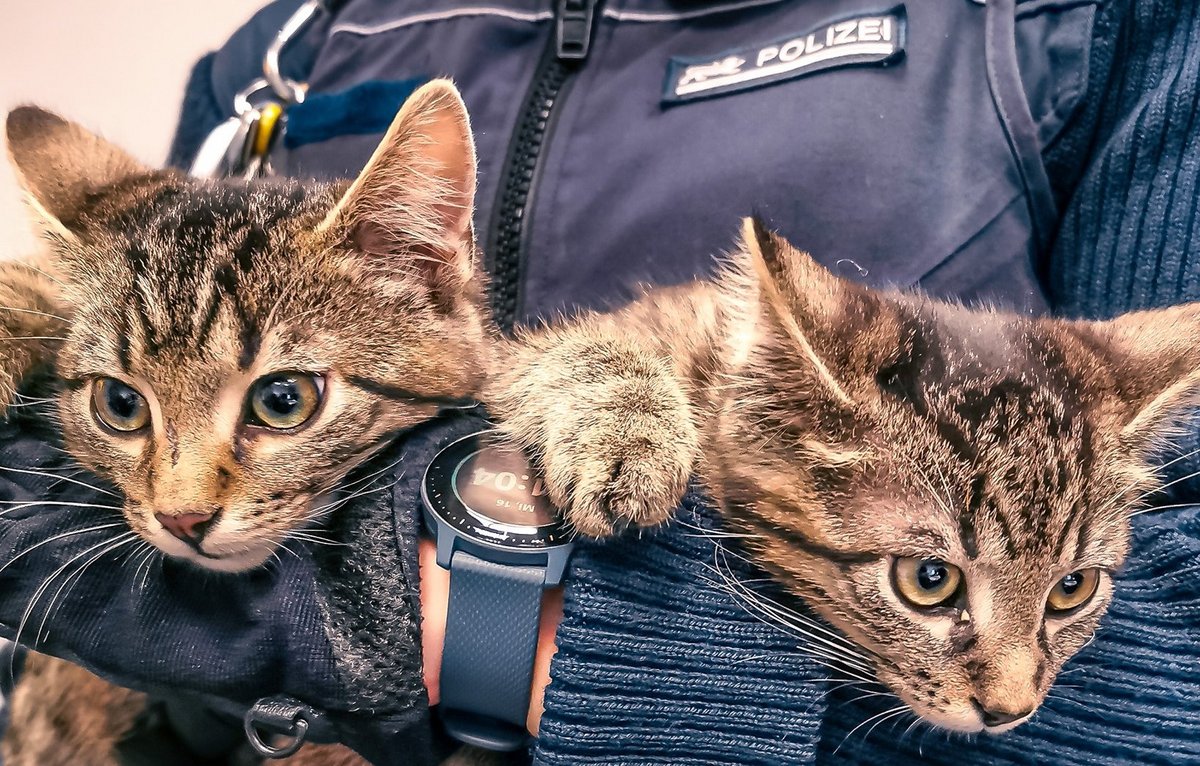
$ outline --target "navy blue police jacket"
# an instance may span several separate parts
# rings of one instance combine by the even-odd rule
[[[350,0],[319,22],[284,61],[288,73],[309,83],[310,97],[289,114],[288,133],[273,162],[280,173],[321,178],[352,175],[362,166],[405,93],[435,75],[455,78],[472,114],[480,161],[476,225],[491,274],[493,309],[506,327],[582,307],[617,306],[643,284],[671,284],[710,274],[744,214],[757,213],[836,272],[877,286],[919,286],[933,294],[1039,312],[1100,316],[1200,297],[1195,218],[1200,145],[1193,123],[1200,87],[1200,8],[1167,0],[987,0],[740,0],[609,0],[596,6],[586,50],[555,21],[565,3],[546,0],[417,3]],[[573,560],[541,734],[533,756],[538,763],[973,763],[1200,763],[1200,649],[1200,511],[1186,504],[1195,489],[1181,479],[1173,508],[1134,519],[1136,547],[1103,628],[1034,720],[1005,736],[965,740],[893,724],[875,698],[828,681],[797,638],[761,623],[712,581],[714,563],[735,578],[752,579],[753,570],[694,529],[716,529],[720,522],[698,496],[679,509],[685,522],[639,540],[582,547]],[[185,165],[205,132],[230,113],[233,95],[256,75],[267,40],[297,4],[288,0],[267,7],[194,72],[171,161]],[[317,645],[303,619],[249,639],[227,620],[212,630],[193,612],[185,629],[171,634],[203,657],[221,642],[292,667],[263,642]],[[61,652],[128,682],[135,662],[111,646],[104,656],[78,641]],[[182,677],[168,679],[234,699],[250,690],[204,674]],[[397,525],[415,524],[415,497],[400,496]],[[339,669],[323,648],[303,676]],[[271,603],[303,601],[280,585]],[[20,613],[0,603],[0,621],[10,625]]]

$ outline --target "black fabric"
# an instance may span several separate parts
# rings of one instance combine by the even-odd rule
[[[192,70],[185,88],[184,97],[180,113],[185,116],[178,124],[169,149],[166,165],[186,171],[208,135],[232,109],[232,105],[221,105],[217,101],[211,87],[212,68],[215,54],[209,53],[196,62]]]
[[[362,493],[337,510],[324,534],[338,544],[293,548],[263,570],[243,575],[220,575],[157,556],[143,567],[141,552],[115,508],[119,497],[81,485],[99,480],[73,472],[60,451],[22,422],[0,425],[0,593],[0,634],[78,663],[124,686],[153,693],[194,692],[208,704],[237,715],[260,697],[289,694],[328,714],[336,735],[379,765],[435,763],[422,672],[419,632],[419,582],[416,545],[419,522],[419,470],[442,445],[480,426],[474,420],[428,423],[348,478],[345,493]]]

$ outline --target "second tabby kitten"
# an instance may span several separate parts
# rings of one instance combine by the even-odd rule
[[[1065,662],[1091,638],[1111,597],[1114,574],[1129,550],[1128,516],[1158,483],[1147,461],[1180,412],[1197,399],[1200,380],[1200,305],[1133,314],[1108,322],[1072,322],[974,310],[910,294],[878,292],[836,277],[760,225],[747,223],[742,251],[720,281],[656,291],[620,313],[587,315],[554,330],[526,333],[490,386],[488,400],[515,437],[542,457],[549,491],[584,533],[603,537],[626,526],[666,522],[694,468],[755,561],[855,643],[845,648],[850,664],[869,669],[918,715],[947,730],[1004,732],[1035,712]]]

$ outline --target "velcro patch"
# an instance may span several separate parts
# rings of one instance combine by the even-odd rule
[[[727,94],[834,68],[855,65],[887,66],[900,60],[904,54],[906,13],[904,5],[886,11],[829,22],[809,31],[772,42],[727,52],[715,57],[672,57],[668,65],[663,102],[674,103]]]

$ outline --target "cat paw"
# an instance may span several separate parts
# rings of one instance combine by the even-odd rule
[[[549,496],[562,509],[566,522],[582,535],[593,538],[609,538],[631,527],[644,528],[659,526],[669,521],[684,493],[698,457],[698,435],[682,393],[662,380],[628,380],[608,387],[606,395],[547,428],[548,439],[541,456]]]

